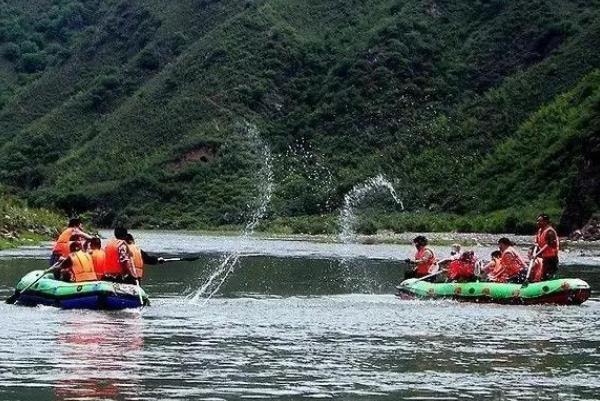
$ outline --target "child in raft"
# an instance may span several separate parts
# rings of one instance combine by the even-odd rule
[[[460,258],[461,254],[461,245],[456,243],[451,245],[451,249],[450,256],[439,261],[438,262],[439,267],[442,268],[446,268],[452,261],[457,260]]]
[[[447,269],[447,282],[474,282],[477,278],[475,274],[475,266],[477,261],[473,251],[465,251],[460,256],[460,257],[450,262]]]
[[[489,278],[491,274],[494,270],[499,269],[500,262],[501,256],[501,252],[498,250],[492,252],[490,256],[492,258],[491,259],[488,263],[484,265],[482,269],[482,273],[485,278]]]
[[[504,236],[498,242],[499,249],[501,253],[500,261],[496,267],[489,273],[488,277],[490,281],[506,283],[523,283],[525,280],[527,272],[527,265],[519,253],[514,246],[514,243]]]

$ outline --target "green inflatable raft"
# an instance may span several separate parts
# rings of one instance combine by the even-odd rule
[[[558,279],[526,284],[520,284],[485,282],[453,283],[432,283],[417,279],[409,279],[404,281],[398,286],[396,295],[404,299],[412,299],[416,298],[427,299],[450,299],[469,302],[529,305],[536,304],[579,305],[586,301],[590,296],[590,287],[585,281],[578,279]]]
[[[44,305],[54,306],[66,309],[91,309],[118,310],[130,308],[138,308],[149,303],[148,297],[142,288],[135,285],[109,282],[105,281],[95,281],[72,283],[55,280],[52,273],[47,274],[29,288],[22,292],[27,286],[40,277],[45,272],[41,271],[31,271],[21,279],[17,285],[15,294],[17,304],[29,306]]]

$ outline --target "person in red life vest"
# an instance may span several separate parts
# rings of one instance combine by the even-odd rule
[[[124,282],[127,277],[132,277],[135,273],[132,259],[126,242],[127,230],[123,227],[116,227],[114,231],[115,238],[108,241],[105,247],[105,258],[104,273],[101,280],[120,282]]]
[[[95,281],[97,280],[91,255],[82,251],[81,244],[79,241],[71,241],[69,247],[70,253],[60,264],[54,273],[56,279],[71,282]]]
[[[451,282],[466,282],[475,281],[475,270],[476,258],[473,251],[467,251],[462,253],[458,259],[451,261],[448,267],[447,272],[447,280]]]
[[[536,257],[533,262],[529,278],[529,282],[538,282],[544,280],[544,272],[543,259],[538,255],[533,255],[537,247],[535,246],[531,246],[528,252],[529,263],[532,263],[532,258]]]
[[[164,263],[164,258],[151,255],[145,252],[140,248],[136,244],[134,238],[132,234],[128,233],[125,240],[127,244],[132,262],[134,267],[135,272],[134,281],[136,277],[139,281],[143,277],[144,269],[144,265],[153,265],[160,264]]]
[[[94,271],[99,278],[103,277],[105,269],[106,257],[106,253],[101,247],[101,239],[96,237],[89,240],[89,248],[88,253],[91,255],[94,267]]]
[[[558,259],[559,247],[559,239],[556,231],[551,225],[549,216],[543,213],[538,216],[537,221],[538,230],[535,239],[537,247],[543,261],[543,280],[553,279],[558,270],[559,258]]]
[[[523,259],[515,248],[513,243],[507,238],[503,237],[497,242],[501,253],[500,261],[496,269],[495,269],[490,273],[489,278],[491,281],[520,283],[524,281],[527,273],[527,266]]]
[[[69,243],[74,236],[76,240],[84,239],[88,240],[94,237],[83,231],[81,219],[77,218],[71,218],[68,223],[68,227],[59,235],[53,247],[49,263],[50,267],[60,260],[60,258],[66,258],[69,254]]]
[[[416,250],[414,260],[410,259],[405,260],[407,263],[411,263],[415,265],[411,271],[407,272],[405,278],[420,278],[428,275],[432,273],[438,268],[436,258],[434,253],[428,246],[428,239],[424,236],[416,236],[413,240]],[[430,277],[428,281],[434,281],[436,277]]]

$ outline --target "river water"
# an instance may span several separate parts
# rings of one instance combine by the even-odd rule
[[[153,304],[142,310],[119,312],[63,311],[48,307],[29,308],[0,304],[0,400],[207,400],[252,398],[256,399],[449,400],[596,400],[600,398],[600,304],[597,292],[581,307],[476,305],[442,301],[408,301],[396,299],[392,294],[406,267],[400,260],[409,256],[409,246],[326,244],[298,241],[240,240],[232,237],[208,237],[191,234],[136,232],[137,241],[146,251],[170,254],[200,254],[200,260],[147,267],[144,286]],[[0,296],[5,299],[24,272],[44,267],[47,247],[0,252]],[[221,256],[233,252],[240,253],[239,264],[214,298],[191,303],[189,299],[219,265]],[[593,257],[573,251],[564,255],[563,275],[585,279],[595,289],[600,288],[600,263]],[[476,251],[483,256],[489,254],[489,247],[482,246]],[[448,250],[440,246],[439,254]]]

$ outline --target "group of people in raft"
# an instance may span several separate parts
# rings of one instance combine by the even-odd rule
[[[67,227],[58,237],[53,247],[50,261],[56,279],[71,282],[80,282],[102,280],[138,285],[144,274],[144,266],[165,263],[163,258],[150,255],[139,248],[135,243],[133,236],[123,227],[117,227],[114,231],[115,238],[108,241],[103,248],[100,238],[86,233],[83,229],[81,220],[77,218],[71,218]]]
[[[537,233],[535,237],[535,245],[530,248],[527,262],[507,237],[500,238],[498,242],[498,250],[491,253],[491,260],[483,266],[479,264],[473,251],[466,251],[461,253],[461,247],[457,244],[452,246],[451,256],[442,260],[438,260],[433,250],[429,247],[427,238],[423,236],[417,236],[413,241],[417,251],[414,258],[405,261],[414,265],[413,269],[407,272],[407,278],[421,278],[428,281],[434,282],[441,273],[445,272],[449,282],[467,282],[479,280],[483,278],[493,282],[512,283],[537,282],[554,278],[558,270],[559,239],[555,228],[551,225],[549,216],[545,214],[540,214],[537,219]]]
[[[500,238],[498,242],[499,250],[492,252],[491,261],[480,269],[476,268],[478,262],[473,251],[460,252],[460,245],[453,245],[450,257],[439,261],[433,250],[429,247],[427,237],[417,236],[413,241],[416,248],[415,258],[405,260],[415,266],[407,273],[407,277],[422,278],[433,282],[441,272],[446,272],[448,281],[465,282],[479,280],[484,273],[489,281],[511,283],[535,282],[550,279],[556,275],[558,268],[559,237],[546,214],[540,214],[537,219],[538,230],[535,239],[535,245],[529,250],[529,262],[526,262],[509,238]],[[164,263],[164,258],[149,255],[137,246],[132,235],[124,227],[117,227],[114,231],[115,238],[108,241],[103,250],[100,238],[86,233],[79,218],[72,218],[67,227],[59,236],[53,247],[50,263],[54,268],[54,278],[70,282],[78,282],[102,280],[134,284],[139,284],[144,272],[144,266]]]

